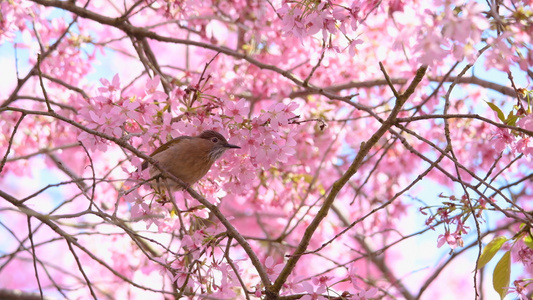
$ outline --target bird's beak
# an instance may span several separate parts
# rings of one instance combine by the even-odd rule
[[[234,148],[238,149],[242,148],[236,145],[229,144],[225,144],[227,145],[224,145],[224,147],[229,148]]]

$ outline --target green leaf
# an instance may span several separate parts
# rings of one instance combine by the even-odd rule
[[[512,126],[516,126],[516,121],[518,120],[518,116],[513,116],[509,118],[508,118],[506,122],[506,124]]]
[[[504,243],[508,240],[506,237],[501,236],[495,238],[486,245],[479,259],[478,264],[478,269],[480,269],[488,263],[500,249]]]
[[[506,119],[505,124],[513,126],[517,125],[516,124],[517,119],[518,121],[518,116],[514,115],[514,114],[513,110],[511,110]]]
[[[511,262],[510,255],[510,251],[507,251],[500,260],[497,264],[494,270],[493,275],[493,287],[498,294],[499,294],[501,299],[503,299],[507,293],[510,282]]]
[[[502,110],[496,105],[490,102],[486,101],[485,101],[493,111],[497,113],[499,119],[500,119],[504,124],[506,119],[504,114]]]
[[[524,243],[531,249],[533,249],[533,237],[532,239],[531,235],[526,235],[524,239]]]

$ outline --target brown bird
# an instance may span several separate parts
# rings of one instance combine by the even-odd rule
[[[170,141],[157,148],[150,156],[154,158],[161,167],[183,181],[188,186],[192,185],[202,178],[207,173],[214,162],[227,150],[233,148],[241,148],[238,146],[230,144],[219,132],[208,130],[203,132],[198,136],[181,136]],[[161,184],[159,179],[155,188],[160,189],[166,187],[173,191],[183,189],[174,181],[169,179],[162,182]],[[151,177],[157,176],[161,172],[153,166],[149,168]],[[142,163],[142,171],[148,167],[148,160]]]

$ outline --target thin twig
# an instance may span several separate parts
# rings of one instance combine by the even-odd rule
[[[65,240],[69,248],[69,249],[73,256],[83,277],[86,282],[91,294],[95,300],[97,300],[98,299],[92,287],[92,286],[91,282],[86,274],[80,261],[77,254],[75,252],[70,241],[68,239],[66,240]]]
[[[35,275],[36,280],[38,284],[39,289],[40,297],[43,298],[43,292],[39,276],[39,273],[37,269],[37,265],[36,260],[37,262],[37,256],[35,251],[35,247],[33,239],[33,235],[31,225],[31,216],[27,215],[28,235],[29,240],[31,245],[32,253],[33,264]]]
[[[6,152],[2,159],[2,160],[0,163],[0,173],[2,173],[2,171],[6,163],[7,159],[12,147],[15,134],[17,131],[19,126],[26,115],[25,113],[22,113],[21,117],[20,117],[15,125],[12,133],[8,143]]]
[[[400,95],[399,94],[396,90],[391,80],[391,79],[386,71],[382,62],[380,61],[379,63],[380,69],[382,72],[389,87],[393,93],[396,98],[399,98]]]

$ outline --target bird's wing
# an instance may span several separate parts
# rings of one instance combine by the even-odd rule
[[[181,136],[171,140],[157,148],[155,151],[150,154],[151,157],[168,149],[173,145],[175,145],[186,139],[190,139],[193,137],[187,136]],[[143,170],[147,168],[148,166],[148,161],[144,161],[142,165],[140,166],[142,166],[141,170]]]

